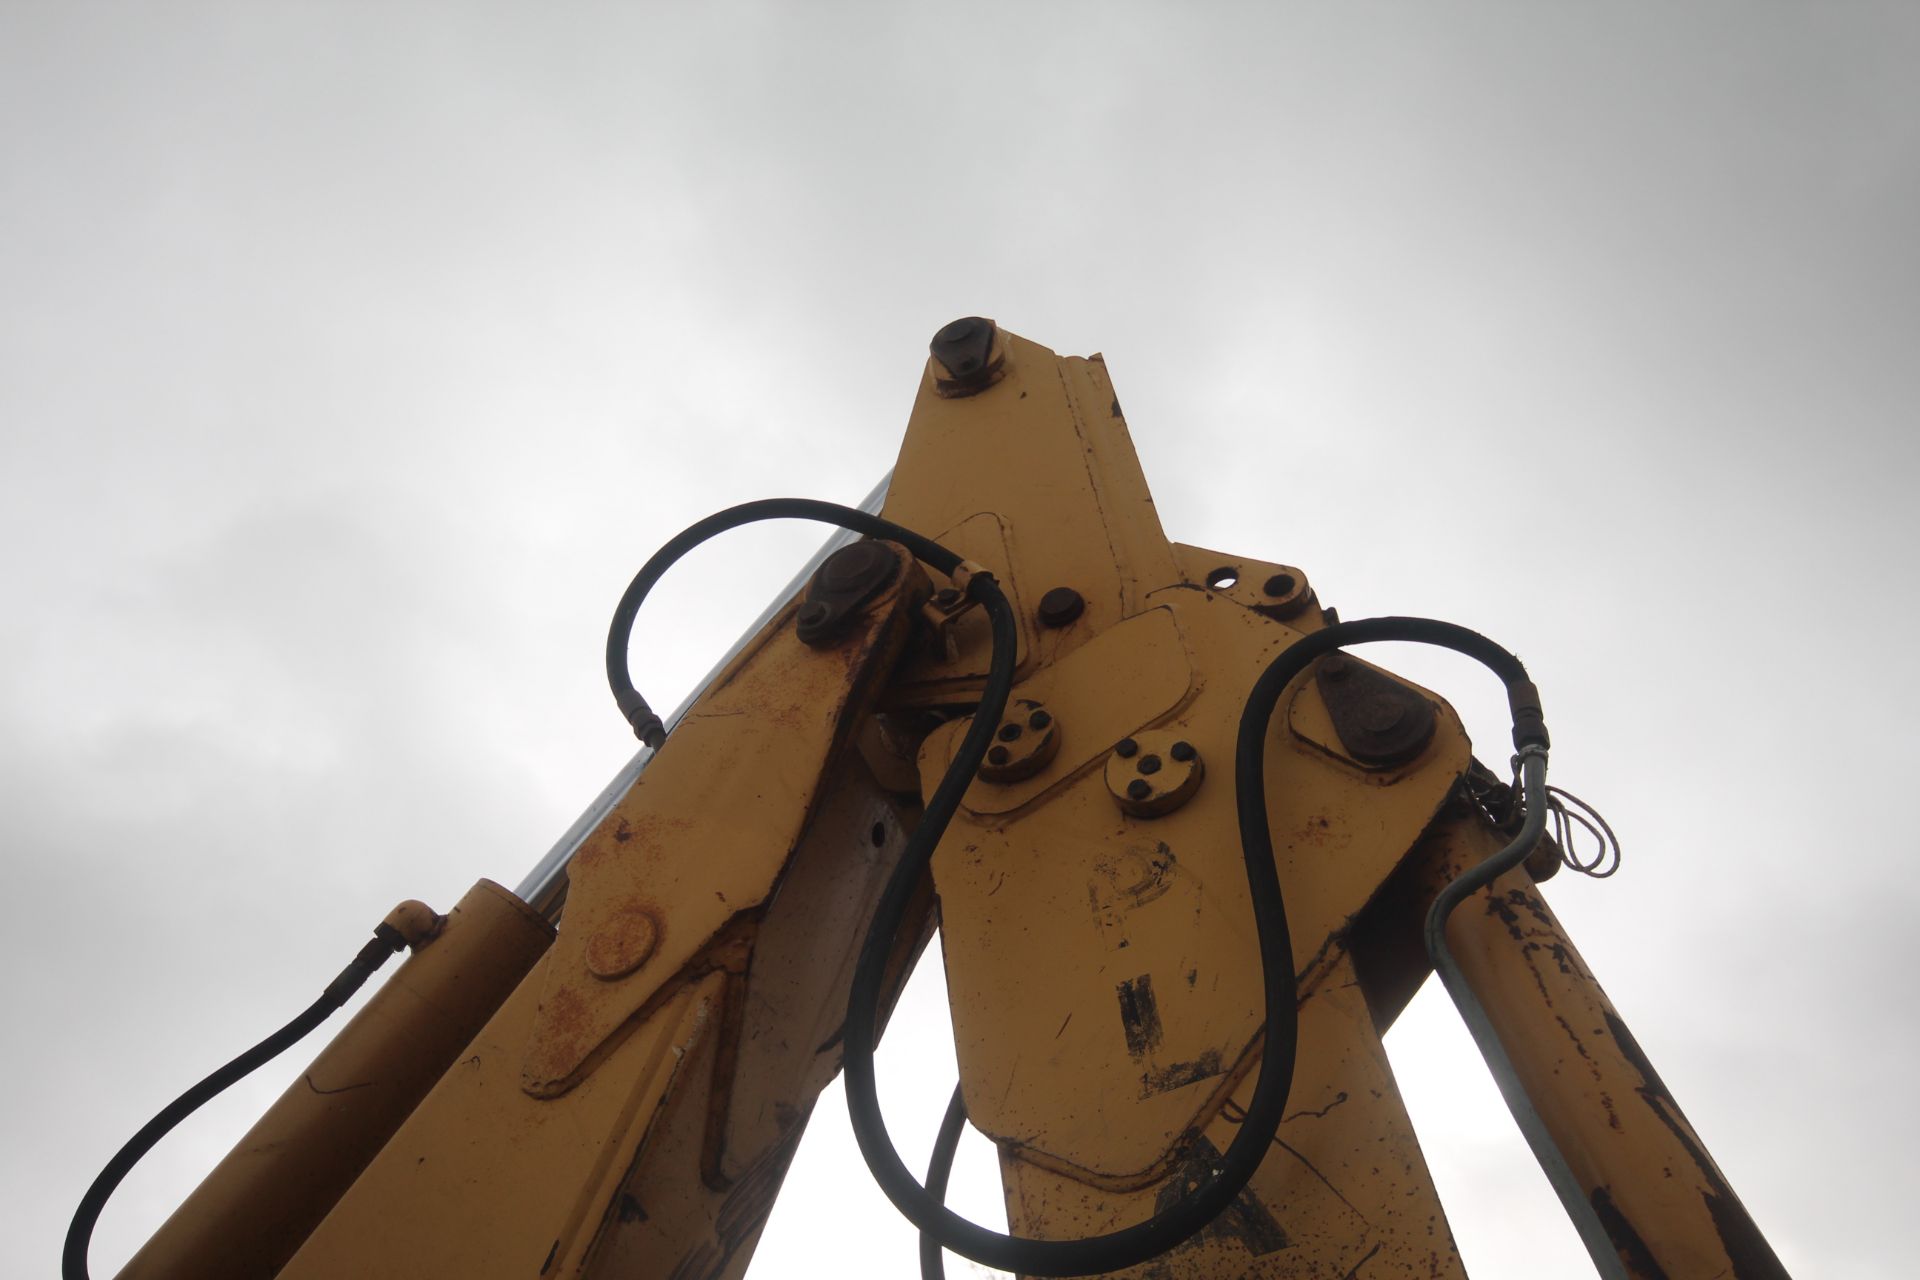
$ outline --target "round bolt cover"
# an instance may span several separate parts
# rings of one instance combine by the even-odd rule
[[[1174,811],[1193,797],[1205,774],[1200,753],[1183,733],[1174,729],[1155,729],[1121,741],[1108,758],[1104,774],[1108,790],[1123,811],[1137,818],[1150,818]]]
[[[990,749],[979,770],[980,779],[1003,785],[1025,779],[1041,772],[1058,754],[1060,743],[1059,721],[1038,702],[1030,699],[1018,699],[1009,703],[996,733],[998,744]]]
[[[1061,586],[1051,589],[1044,594],[1037,609],[1037,619],[1043,627],[1054,629],[1066,627],[1082,615],[1085,605],[1084,599],[1078,591],[1070,587]]]
[[[587,944],[585,957],[588,970],[597,978],[610,981],[622,978],[636,971],[651,957],[657,946],[660,934],[659,922],[653,912],[643,907],[631,907],[618,913],[597,931]]]

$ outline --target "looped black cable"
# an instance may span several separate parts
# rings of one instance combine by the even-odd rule
[[[1621,865],[1622,852],[1618,837],[1603,815],[1589,803],[1563,788],[1551,786],[1546,788],[1554,837],[1561,851],[1562,861],[1569,869],[1596,879],[1605,879],[1616,873]],[[1594,842],[1595,850],[1591,857],[1583,857],[1576,848],[1575,825],[1584,829]]]
[[[880,1115],[873,1058],[887,962],[916,888],[990,745],[1012,690],[1018,630],[1011,606],[989,572],[970,576],[965,591],[985,609],[992,635],[990,670],[970,724],[883,890],[853,973],[843,1037],[845,1081],[850,1120],[870,1172],[893,1204],[923,1233],[922,1254],[944,1248],[998,1269],[1048,1277],[1122,1270],[1163,1254],[1200,1231],[1236,1198],[1262,1161],[1280,1121],[1292,1080],[1297,1043],[1297,991],[1290,936],[1268,828],[1264,762],[1267,727],[1283,691],[1314,659],[1348,644],[1392,639],[1433,644],[1460,652],[1492,668],[1508,689],[1516,745],[1544,746],[1547,736],[1538,694],[1518,659],[1490,640],[1463,627],[1427,619],[1385,618],[1337,624],[1306,636],[1277,656],[1255,683],[1240,719],[1234,770],[1236,811],[1262,969],[1264,996],[1261,1060],[1252,1097],[1235,1138],[1187,1195],[1145,1221],[1104,1235],[1073,1241],[1028,1239],[995,1232],[959,1217],[913,1177],[896,1152]],[[622,711],[643,741],[658,746],[665,731],[627,677],[626,656],[636,611],[657,579],[688,550],[718,533],[760,519],[804,517],[899,542],[928,564],[950,575],[962,558],[894,523],[845,507],[793,498],[738,505],[689,527],[654,555],[630,584],[615,613],[606,648],[609,680]],[[956,1096],[943,1127],[957,1144],[965,1106]],[[952,1157],[944,1142],[935,1173]]]
[[[1297,1041],[1297,989],[1283,899],[1275,870],[1266,803],[1264,758],[1267,728],[1283,691],[1316,659],[1348,645],[1380,641],[1408,641],[1446,647],[1488,665],[1508,689],[1516,743],[1543,744],[1547,736],[1539,696],[1519,659],[1489,639],[1464,627],[1429,619],[1392,617],[1337,624],[1305,636],[1273,659],[1251,689],[1240,720],[1235,759],[1235,801],[1265,987],[1265,1043],[1255,1089],[1235,1138],[1187,1196],[1140,1224],[1078,1241],[1030,1240],[989,1231],[955,1215],[911,1179],[888,1142],[872,1090],[872,1029],[884,964],[899,917],[887,913],[898,898],[901,910],[925,862],[911,862],[926,822],[915,832],[868,936],[855,977],[845,1037],[848,1108],[870,1169],[889,1198],[922,1232],[923,1275],[937,1275],[926,1261],[940,1246],[999,1269],[1038,1275],[1074,1275],[1119,1270],[1161,1255],[1202,1229],[1235,1198],[1254,1174],[1277,1129],[1290,1087]],[[943,1185],[964,1119],[964,1105],[956,1095],[943,1126],[933,1162]],[[966,785],[979,764],[971,731],[941,783]],[[1001,712],[982,703],[974,721],[983,754]]]
[[[637,612],[658,579],[686,553],[719,533],[760,520],[794,518],[831,524],[901,544],[915,556],[943,574],[951,574],[962,562],[962,558],[922,535],[859,509],[811,499],[767,499],[741,504],[702,519],[681,532],[654,553],[635,576],[618,602],[610,625],[605,658],[607,677],[617,705],[642,742],[656,750],[664,740],[666,727],[633,685],[628,666],[628,649]]]
[[[959,1143],[963,1135],[967,1119],[962,1087],[956,1085],[938,1131],[930,1158],[925,1188],[930,1197],[943,1204]],[[919,1238],[919,1246],[922,1280],[945,1280],[943,1252],[939,1241],[923,1230]]]
[[[355,958],[312,1004],[280,1029],[200,1081],[164,1108],[123,1145],[96,1177],[81,1200],[65,1237],[62,1258],[62,1280],[89,1280],[88,1257],[92,1235],[106,1203],[130,1171],[163,1137],[212,1098],[297,1043],[346,1003],[381,965],[406,942],[390,925],[377,925],[374,939],[363,946]]]

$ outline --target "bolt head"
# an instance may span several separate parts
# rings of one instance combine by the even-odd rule
[[[1010,722],[999,726],[998,737],[1003,742],[1011,742],[1021,738],[1023,730],[1019,724]]]
[[[1052,716],[1044,709],[1035,711],[1028,717],[1027,726],[1036,730],[1043,730],[1052,723]]]
[[[855,590],[892,568],[892,557],[881,544],[870,540],[854,543],[835,552],[823,565],[819,573],[821,584],[837,591]]]
[[[1140,756],[1136,764],[1137,771],[1144,775],[1150,775],[1158,772],[1161,768],[1163,763],[1158,755],[1150,753]]]
[[[1195,748],[1188,742],[1182,740],[1174,742],[1169,751],[1169,755],[1176,761],[1185,762],[1193,759],[1197,754]]]
[[[1151,784],[1143,779],[1135,779],[1128,783],[1127,792],[1128,796],[1135,800],[1142,800],[1149,796],[1152,790]]]
[[[630,908],[616,914],[588,941],[585,957],[588,971],[601,980],[613,981],[632,973],[647,961],[656,949],[660,934],[660,925],[653,913],[643,908]]]
[[[930,344],[936,348],[949,346],[975,341],[984,334],[991,334],[993,327],[992,322],[977,316],[969,316],[952,321],[937,331]]]
[[[964,317],[945,326],[936,333],[930,345],[930,354],[951,378],[940,378],[940,386],[945,394],[969,395],[988,384],[992,371],[988,366],[996,330],[993,322],[981,317]]]
[[[996,745],[988,751],[986,758],[989,763],[996,765],[1005,764],[1010,758],[1010,753],[1006,747]]]
[[[1130,737],[1120,740],[1114,747],[1114,753],[1124,759],[1133,757],[1138,752],[1138,744]]]
[[[1084,612],[1085,600],[1078,591],[1070,587],[1061,586],[1051,589],[1044,594],[1037,609],[1037,617],[1042,626],[1051,629],[1067,627]]]
[[[797,620],[801,625],[810,626],[816,626],[826,621],[830,615],[829,605],[819,602],[810,602],[802,605],[797,614]]]

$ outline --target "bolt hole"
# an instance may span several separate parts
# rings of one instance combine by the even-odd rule
[[[886,826],[880,822],[874,822],[870,832],[871,843],[877,848],[884,845],[886,837]]]
[[[1043,730],[1051,724],[1051,715],[1044,710],[1036,710],[1028,717],[1028,727],[1037,730]]]
[[[1021,726],[1016,723],[1006,723],[1001,726],[998,732],[999,739],[1004,742],[1012,742],[1021,737],[1023,731]]]
[[[1136,766],[1139,773],[1148,775],[1158,772],[1162,766],[1162,762],[1159,756],[1154,754],[1146,754],[1139,757]]]
[[[987,754],[988,762],[995,765],[1004,765],[1010,758],[1010,752],[1003,746],[993,746]]]
[[[1272,576],[1264,583],[1264,590],[1267,595],[1275,597],[1284,597],[1294,592],[1297,584],[1295,578],[1290,574],[1280,573]]]
[[[1213,570],[1207,575],[1206,582],[1211,589],[1223,591],[1232,587],[1238,582],[1238,570],[1232,567],[1223,566]]]

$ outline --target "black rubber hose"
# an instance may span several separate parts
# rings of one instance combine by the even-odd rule
[[[925,1184],[927,1195],[944,1205],[951,1173],[967,1118],[962,1088],[956,1085],[934,1143]],[[943,1249],[935,1238],[923,1231],[919,1241],[922,1280],[945,1280]]]
[[[1458,651],[1489,666],[1508,688],[1517,742],[1546,740],[1536,693],[1519,659],[1487,638],[1454,624],[1419,618],[1381,618],[1338,624],[1304,637],[1276,657],[1253,685],[1240,720],[1235,759],[1236,811],[1261,960],[1266,1015],[1260,1068],[1246,1114],[1234,1139],[1188,1195],[1145,1221],[1101,1236],[1071,1241],[1027,1239],[995,1232],[959,1217],[912,1179],[886,1135],[876,1098],[872,1054],[886,962],[912,892],[991,739],[1004,706],[992,678],[971,726],[894,872],[856,966],[844,1039],[848,1111],[864,1157],[885,1195],[921,1230],[923,1266],[929,1248],[947,1248],[991,1267],[1034,1275],[1081,1275],[1120,1270],[1162,1255],[1206,1226],[1237,1197],[1261,1162],[1280,1122],[1291,1083],[1297,1044],[1297,988],[1290,937],[1272,849],[1266,800],[1264,757],[1268,725],[1283,691],[1317,658],[1349,644],[1391,640],[1428,643]],[[997,587],[986,601],[996,624],[994,676],[1014,644],[1009,613],[1004,635],[994,608]]]
[[[999,1269],[1036,1275],[1082,1275],[1124,1269],[1165,1253],[1206,1226],[1234,1200],[1258,1167],[1280,1122],[1292,1079],[1297,1042],[1297,986],[1283,897],[1274,864],[1264,785],[1266,729],[1283,690],[1316,658],[1350,643],[1398,639],[1439,645],[1474,657],[1493,669],[1508,687],[1516,743],[1547,741],[1537,695],[1518,659],[1485,637],[1453,624],[1418,618],[1382,618],[1335,625],[1307,636],[1277,656],[1256,682],[1241,715],[1235,758],[1236,811],[1261,960],[1265,1011],[1261,1060],[1252,1098],[1233,1141],[1185,1197],[1143,1222],[1104,1235],[1073,1241],[1026,1239],[991,1231],[956,1215],[912,1177],[892,1145],[880,1113],[873,1059],[888,959],[916,888],[993,739],[1013,686],[1018,629],[1009,603],[990,574],[978,571],[967,581],[967,594],[987,613],[992,635],[990,670],[970,725],[883,891],[853,974],[844,1034],[844,1066],[850,1121],[870,1171],[889,1200],[923,1233],[922,1250],[945,1248]],[[694,524],[661,548],[636,575],[616,609],[607,644],[608,675],[617,703],[641,740],[658,747],[665,728],[633,687],[627,671],[627,652],[637,610],[658,578],[689,550],[720,532],[762,519],[804,517],[899,542],[932,567],[949,574],[963,562],[956,554],[889,521],[835,504],[799,499],[772,499],[734,507]]]
[[[961,557],[922,535],[856,508],[811,499],[767,499],[737,505],[700,520],[663,545],[639,570],[618,602],[609,629],[605,657],[607,677],[617,705],[641,741],[656,750],[664,740],[666,727],[633,685],[628,667],[628,651],[637,612],[659,578],[690,550],[718,534],[746,524],[768,519],[795,518],[837,525],[872,537],[897,542],[940,573],[950,575],[962,562]]]
[[[201,1080],[152,1118],[109,1161],[86,1191],[68,1228],[62,1255],[62,1280],[89,1280],[87,1259],[92,1235],[105,1204],[133,1167],[172,1129],[217,1095],[305,1037],[345,1003],[404,942],[394,929],[383,924],[356,957],[313,1003],[283,1027]]]
[[[1011,612],[995,586],[984,602],[995,625],[994,656],[988,686],[969,730],[913,834],[886,889],[855,970],[844,1037],[846,1092],[854,1132],[878,1185],[901,1212],[941,1246],[1000,1270],[1046,1276],[1080,1275],[1119,1270],[1162,1255],[1206,1226],[1235,1199],[1260,1163],[1276,1129],[1290,1089],[1296,1045],[1295,982],[1291,942],[1269,838],[1264,785],[1245,786],[1243,778],[1263,779],[1265,729],[1287,678],[1271,679],[1293,650],[1286,651],[1256,685],[1241,718],[1236,771],[1240,831],[1265,987],[1265,1043],[1253,1096],[1236,1137],[1188,1195],[1143,1222],[1102,1235],[1071,1241],[1031,1239],[1002,1234],[967,1221],[930,1197],[906,1169],[887,1136],[877,1105],[873,1064],[875,1030],[887,959],[914,889],[945,826],[992,741],[1006,699],[995,685],[1003,670],[1010,687],[1015,634]]]

